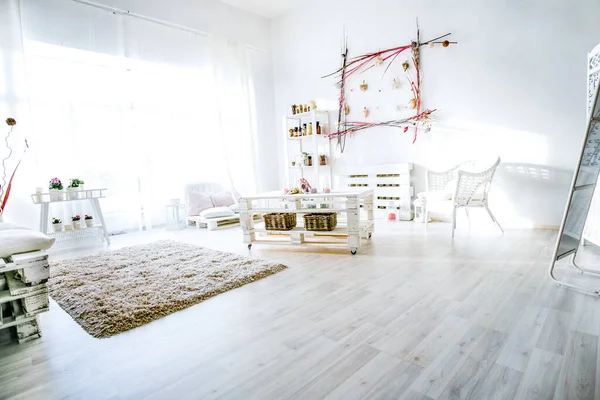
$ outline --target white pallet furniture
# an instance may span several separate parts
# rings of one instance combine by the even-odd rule
[[[351,190],[373,190],[374,194],[374,209],[376,218],[386,218],[387,214],[387,206],[392,202],[397,209],[398,219],[406,221],[412,220],[414,215],[411,207],[414,190],[411,184],[411,173],[413,169],[413,164],[409,163],[402,163],[400,164],[388,164],[372,166],[339,166],[334,169],[334,188],[342,190],[348,189]]]
[[[49,304],[48,289],[46,283],[49,277],[48,254],[42,251],[19,254],[0,259],[0,329],[15,328],[19,344],[41,337],[41,330],[38,315],[49,310]]]
[[[331,193],[317,193],[294,195],[283,195],[273,192],[260,195],[243,197],[240,200],[240,220],[243,233],[243,242],[247,244],[250,250],[254,243],[278,244],[276,243],[305,245],[312,244],[343,244],[348,246],[352,254],[356,254],[362,243],[362,239],[369,239],[374,231],[374,191],[371,189],[363,190],[332,191]],[[266,230],[264,223],[255,223],[253,216],[259,213],[297,213],[297,225],[294,229],[287,231]],[[308,231],[304,229],[302,215],[308,213],[331,213],[343,214],[346,218],[338,218],[338,226],[332,231]],[[322,239],[334,238],[335,240],[327,242]],[[308,208],[312,206],[319,208]]]
[[[40,221],[40,231],[45,234],[57,238],[57,242],[87,238],[101,231],[106,242],[110,245],[110,239],[100,204],[99,199],[106,197],[107,188],[100,189],[91,189],[72,191],[70,196],[76,196],[76,198],[71,198],[65,191],[62,195],[61,199],[52,199],[50,193],[39,193],[31,195],[32,201],[41,206]],[[86,228],[79,230],[56,232],[49,231],[50,214],[49,213],[51,204],[70,202],[77,202],[79,201],[89,201],[95,218],[100,224],[90,228]]]
[[[286,179],[285,186],[290,189],[298,186],[298,182],[301,178],[305,178],[315,188],[319,190],[332,187],[332,164],[334,160],[330,140],[328,136],[330,123],[329,122],[329,115],[328,111],[314,110],[313,111],[285,116],[283,125],[285,129],[284,152],[285,157]],[[290,137],[289,128],[299,127],[312,123],[313,129],[312,135],[294,137]],[[302,165],[302,152],[310,153],[312,156],[312,166],[308,166]],[[320,154],[324,154],[327,158],[327,165],[320,166]],[[320,123],[322,132],[319,136],[316,132],[316,125],[318,121]],[[295,162],[295,166],[292,166],[292,162]]]

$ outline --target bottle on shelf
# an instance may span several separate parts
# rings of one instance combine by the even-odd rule
[[[290,137],[294,137],[294,130],[295,129],[291,128],[289,130],[289,135]]]
[[[316,123],[316,134],[319,135],[321,134],[321,128],[320,123],[318,120]]]
[[[308,135],[313,135],[313,126],[311,121],[308,125]]]
[[[302,131],[302,136],[306,136],[307,134],[307,124],[305,124],[307,123],[303,124]]]

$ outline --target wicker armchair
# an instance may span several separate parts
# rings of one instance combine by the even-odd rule
[[[427,177],[426,210],[425,223],[428,219],[427,215],[430,211],[439,212],[452,212],[452,238],[456,227],[456,219],[457,209],[464,207],[468,218],[468,208],[479,207],[485,208],[492,220],[499,228],[504,233],[502,228],[488,206],[488,194],[495,171],[500,162],[499,156],[491,166],[482,171],[472,172],[476,163],[472,162],[462,163],[447,171],[441,172],[436,172],[428,171]],[[452,181],[456,181],[451,198],[445,199],[431,195],[434,193],[443,193],[447,188],[448,183]]]

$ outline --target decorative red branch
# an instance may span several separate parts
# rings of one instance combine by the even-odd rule
[[[437,110],[429,110],[429,109],[414,116],[402,119],[377,122],[367,122],[361,121],[345,122],[341,124],[342,129],[327,136],[334,137],[359,131],[365,129],[379,126],[383,126],[399,128],[404,128],[405,133],[409,126],[416,126],[421,122],[429,119],[431,114]]]
[[[347,57],[348,53],[347,46],[343,55],[343,63],[342,67],[331,73],[321,78],[335,76],[339,79],[337,83],[340,87],[338,125],[338,131],[330,134],[329,137],[337,137],[339,145],[346,134],[377,126],[402,127],[404,132],[408,131],[410,125],[414,126],[413,143],[415,143],[417,138],[419,125],[423,123],[435,109],[422,112],[420,60],[420,47],[427,45],[439,43],[446,47],[451,44],[458,43],[446,40],[439,41],[452,33],[448,33],[424,42],[420,42],[420,31],[417,19],[417,38],[410,45],[400,46],[357,56],[348,61]],[[416,80],[414,81],[407,75],[414,101],[415,116],[399,120],[394,120],[379,122],[346,122],[342,114],[345,110],[345,90],[347,78],[355,74],[367,71],[379,64],[388,63],[383,73],[383,77],[400,54],[410,48],[412,52],[412,62],[415,69]],[[427,127],[426,132],[430,129],[430,125],[426,123]]]

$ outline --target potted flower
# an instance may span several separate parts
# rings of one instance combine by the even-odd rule
[[[58,232],[62,231],[63,227],[63,224],[61,219],[52,217],[52,225],[54,232]]]
[[[55,177],[56,178],[52,178],[49,182],[49,186],[50,200],[53,201],[59,201],[63,200],[63,185],[59,178]]]
[[[79,198],[84,198],[84,192],[82,192],[84,189],[84,181],[76,178],[70,179],[70,183],[67,189],[68,193],[68,198],[72,200]]]
[[[93,216],[91,215],[87,215],[87,213],[84,217],[84,220],[87,228],[89,228],[93,227],[94,223],[93,220]]]
[[[74,229],[81,229],[81,216],[79,215],[75,215],[77,216],[72,217],[72,222]]]

